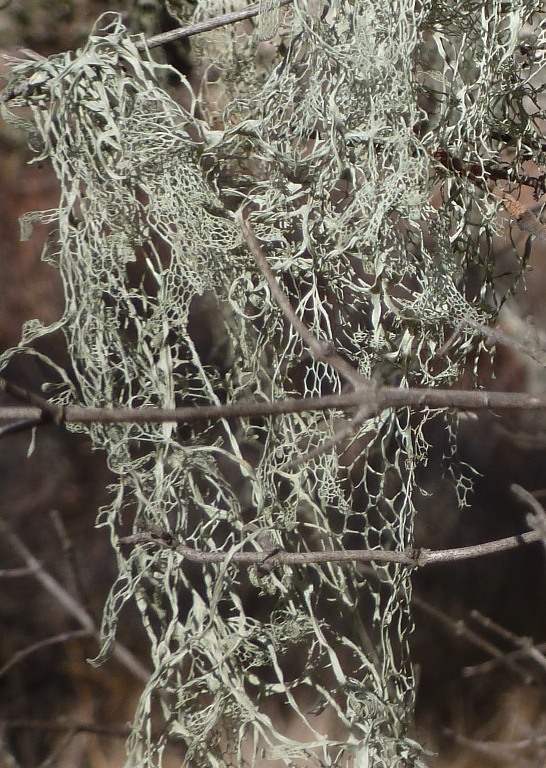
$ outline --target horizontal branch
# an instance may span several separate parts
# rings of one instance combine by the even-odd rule
[[[243,551],[231,552],[198,550],[178,542],[166,531],[162,536],[156,533],[146,532],[124,537],[120,543],[128,545],[151,545],[174,551],[186,560],[202,564],[219,564],[227,559],[234,564],[245,566],[255,565],[269,569],[282,565],[290,566],[333,563],[342,564],[357,562],[373,562],[383,564],[393,563],[413,568],[419,568],[433,564],[465,560],[509,550],[525,544],[541,541],[541,535],[534,530],[525,533],[481,544],[458,548],[433,551],[426,549],[407,550],[402,552],[382,550],[346,550],[299,552],[288,552],[279,548],[262,551]]]
[[[350,409],[355,407],[369,406],[375,414],[385,409],[409,407],[416,410],[427,409],[450,409],[472,411],[488,409],[497,410],[524,410],[533,411],[546,409],[546,397],[514,392],[512,393],[482,390],[445,390],[434,388],[412,388],[378,387],[316,397],[288,398],[272,402],[260,401],[240,402],[223,405],[190,406],[168,409],[149,407],[134,408],[126,407],[106,407],[100,408],[71,405],[59,408],[55,422],[68,424],[85,423],[159,423],[168,422],[189,423],[227,419],[273,416],[295,413]],[[33,406],[0,406],[0,421],[22,420],[39,421],[42,415],[40,408]]]
[[[43,731],[51,733],[57,732],[72,731],[76,733],[88,733],[115,738],[127,738],[130,734],[132,730],[130,725],[124,724],[120,724],[117,726],[107,725],[91,722],[87,723],[78,721],[68,718],[60,718],[56,720],[48,720],[21,718],[14,718],[10,719],[0,720],[0,728],[7,730],[30,730]]]

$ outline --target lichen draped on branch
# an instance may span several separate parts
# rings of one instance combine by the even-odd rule
[[[519,32],[540,4],[515,1],[503,16],[500,2],[465,4],[465,31],[483,23],[483,35],[463,34],[451,3],[373,0],[351,4],[334,0],[326,6],[303,2],[281,13],[277,42],[263,44],[248,25],[209,35],[195,48],[204,72],[198,95],[185,83],[183,108],[159,86],[162,70],[139,50],[116,16],[78,52],[19,64],[8,87],[12,107],[29,107],[37,157],[51,160],[61,184],[60,207],[41,216],[58,228],[45,256],[60,269],[67,302],[61,322],[74,372],[55,392],[56,402],[94,406],[165,407],[276,400],[341,393],[345,383],[338,370],[309,352],[302,334],[272,300],[270,287],[245,244],[234,212],[244,208],[271,271],[305,328],[359,373],[353,380],[420,386],[451,383],[481,348],[480,324],[496,315],[490,246],[500,203],[487,189],[433,161],[440,141],[454,155],[476,163],[499,152],[498,126],[506,124],[531,147],[535,123],[518,108],[506,84],[519,77],[522,99],[530,87],[517,52]],[[411,547],[417,490],[416,470],[429,456],[424,428],[432,412],[415,416],[406,408],[366,414],[349,429],[341,409],[201,425],[96,423],[83,426],[120,480],[98,521],[110,528],[120,571],[104,612],[102,661],[109,652],[123,605],[135,599],[148,635],[154,672],[142,695],[129,742],[128,765],[159,765],[168,740],[180,737],[188,766],[253,765],[279,759],[285,765],[416,765],[418,750],[406,734],[413,701],[413,680],[407,652],[410,586],[408,569],[395,562],[339,569],[333,563],[241,571],[228,555],[271,546],[288,551],[389,548],[402,553]],[[191,568],[176,551],[142,545],[129,549],[119,544],[120,517],[131,517],[135,534],[157,528],[196,549],[229,553],[224,560]],[[20,347],[3,355],[1,365],[50,329],[29,324]],[[195,331],[195,318],[208,317],[212,332],[205,344]],[[451,454],[448,458],[462,498],[468,488]],[[165,738],[150,740],[152,720],[163,716]],[[443,356],[436,355],[459,322],[461,335]],[[482,271],[472,289],[464,283],[470,265]],[[299,729],[283,729],[288,712]],[[451,435],[457,420],[446,420]]]

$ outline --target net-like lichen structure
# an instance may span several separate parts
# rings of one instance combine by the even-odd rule
[[[546,38],[543,2],[442,2],[406,0],[296,0],[289,8],[263,3],[266,19],[207,34],[193,46],[201,78],[196,91],[183,82],[175,99],[164,90],[166,71],[141,50],[116,16],[104,16],[82,50],[17,65],[3,100],[28,126],[38,159],[51,161],[61,184],[59,207],[40,216],[56,226],[44,256],[59,268],[67,296],[63,317],[52,329],[29,323],[20,346],[3,354],[2,366],[42,334],[63,329],[72,366],[51,394],[55,401],[100,407],[196,405],[271,401],[341,392],[348,385],[326,361],[315,359],[276,302],[245,241],[235,213],[243,208],[278,283],[307,327],[375,385],[448,386],[472,364],[481,348],[475,324],[493,319],[503,298],[495,289],[492,238],[499,228],[499,199],[487,188],[493,163],[516,182],[524,158],[544,163],[542,73]],[[420,763],[419,748],[408,736],[415,689],[406,644],[411,630],[409,569],[399,565],[317,564],[243,567],[233,561],[235,553],[251,550],[302,552],[373,548],[401,551],[412,546],[413,522],[420,495],[415,473],[428,459],[425,424],[436,414],[399,409],[367,414],[348,429],[352,414],[336,410],[194,424],[93,424],[85,427],[94,446],[106,451],[110,467],[119,479],[98,524],[109,526],[120,572],[104,611],[102,660],[108,656],[124,604],[135,600],[148,636],[153,673],[142,694],[128,745],[128,766],[160,766],[167,749],[178,743],[186,766],[414,766]],[[221,562],[189,563],[171,546],[119,543],[120,520],[162,541],[226,555]],[[462,496],[467,488],[452,453],[446,458]],[[224,4],[199,4],[196,18],[229,10]],[[438,353],[458,322],[462,330],[448,352]],[[446,419],[448,432],[455,435],[456,418]]]

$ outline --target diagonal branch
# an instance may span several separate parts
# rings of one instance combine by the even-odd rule
[[[141,50],[154,48],[178,40],[185,39],[192,36],[203,33],[247,19],[257,16],[260,11],[260,4],[258,3],[241,10],[232,12],[199,22],[184,28],[180,28],[162,33],[147,39],[145,42],[137,42],[137,48]],[[278,5],[282,6],[290,4],[293,0],[278,0]]]
[[[0,393],[3,392],[22,402],[40,409],[41,413],[41,421],[52,421],[57,424],[63,423],[63,411],[62,407],[12,382],[3,377],[0,377]]]
[[[293,309],[288,298],[283,291],[268,263],[266,255],[251,226],[241,210],[235,215],[241,229],[246,243],[260,271],[268,284],[272,296],[287,320],[301,337],[312,353],[314,358],[329,365],[343,378],[353,386],[355,390],[364,387],[369,391],[371,386],[370,381],[359,372],[336,352],[332,341],[324,341],[314,335]]]
[[[412,596],[412,605],[442,626],[449,632],[457,637],[462,638],[488,655],[492,657],[496,664],[503,664],[522,679],[525,684],[530,684],[534,677],[522,666],[518,665],[516,661],[509,654],[505,653],[494,644],[470,628],[464,619],[455,619],[438,607],[431,604],[414,592]]]
[[[13,667],[32,654],[41,650],[41,649],[72,640],[93,637],[95,633],[86,629],[82,629],[63,633],[38,641],[27,647],[14,653],[12,657],[0,668],[0,679]]]
[[[450,350],[466,327],[470,327],[480,333],[482,337],[486,340],[488,344],[505,346],[533,359],[534,361],[544,365],[546,361],[546,353],[537,347],[534,348],[523,343],[513,336],[507,333],[498,327],[491,327],[483,324],[469,317],[464,317],[457,325],[453,332],[442,346],[437,351],[435,356],[439,358],[443,356]]]
[[[56,600],[62,607],[66,613],[78,621],[84,630],[97,637],[99,633],[91,616],[45,568],[26,546],[16,533],[5,522],[1,522],[0,531],[3,537],[33,571],[33,576]],[[120,643],[116,641],[112,654],[118,661],[136,677],[146,683],[149,681],[150,673],[128,649]]]
[[[471,611],[471,617],[483,627],[491,632],[496,634],[505,641],[509,642],[515,645],[524,652],[526,656],[534,661],[544,671],[546,671],[546,658],[542,652],[535,646],[531,638],[516,635],[487,616],[476,610]]]

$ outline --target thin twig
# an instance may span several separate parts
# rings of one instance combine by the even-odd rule
[[[507,760],[514,759],[510,754],[510,750],[512,746],[509,742],[493,742],[481,741],[457,734],[450,729],[444,729],[443,734],[453,739],[454,742],[462,746],[469,748],[478,753],[500,761],[505,764]],[[536,768],[536,762],[527,759],[519,755],[517,758],[517,764],[518,768]]]
[[[103,736],[115,738],[127,738],[133,730],[129,725],[121,724],[117,726],[105,725],[94,723],[86,723],[69,719],[61,718],[54,720],[36,720],[30,719],[17,718],[0,720],[0,728],[12,730],[32,730],[50,732],[58,732],[73,731],[77,733],[91,733]]]
[[[52,577],[8,525],[3,521],[0,525],[0,530],[3,537],[27,564],[28,567],[34,569],[34,576],[39,582],[55,599],[61,605],[65,611],[79,622],[83,628],[98,638],[99,633],[92,617],[67,591],[57,580]],[[120,643],[116,641],[113,648],[112,655],[136,677],[143,682],[147,683],[151,674],[131,652]]]
[[[546,547],[546,511],[542,505],[535,496],[521,486],[515,483],[510,486],[510,490],[519,500],[527,505],[532,510],[526,517],[526,521],[532,529],[540,535],[543,542]]]
[[[546,658],[534,644],[531,638],[517,636],[488,617],[475,610],[471,611],[471,617],[485,628],[495,633],[506,641],[520,648],[528,658],[534,660],[545,672],[546,668]]]
[[[474,319],[466,317],[461,320],[447,340],[436,352],[436,357],[443,357],[459,337],[465,327],[469,327],[479,332],[486,340],[489,344],[493,344],[505,346],[530,357],[537,362],[544,365],[546,358],[546,354],[543,350],[532,349],[498,327],[490,327],[480,323]]]
[[[230,552],[197,550],[179,542],[166,532],[164,537],[154,531],[135,534],[122,538],[120,543],[128,545],[150,545],[175,551],[185,560],[202,564],[219,564],[229,558],[230,562],[241,566],[264,565],[269,568],[284,565],[290,566],[333,563],[342,564],[361,562],[394,563],[413,568],[421,568],[433,564],[459,561],[494,554],[516,548],[522,545],[539,541],[541,535],[533,531],[480,544],[465,547],[433,551],[427,549],[399,551],[379,550],[351,550],[288,552],[279,548],[272,552],[246,551]]]
[[[435,356],[439,358],[444,356],[454,344],[460,336],[465,327],[469,327],[479,332],[486,340],[489,344],[499,344],[505,346],[530,357],[540,364],[544,364],[546,359],[546,353],[541,350],[535,350],[529,347],[497,327],[493,328],[480,323],[474,319],[466,317],[459,322],[447,340],[437,351]]]
[[[132,725],[121,723],[115,725],[90,722],[84,722],[62,717],[54,720],[38,719],[12,718],[0,720],[0,729],[11,730],[36,731],[50,733],[62,733],[67,731],[75,733],[87,733],[114,739],[126,739],[133,731]],[[176,733],[172,734],[153,732],[151,736],[154,741],[161,737],[165,739],[169,744],[180,745],[180,737]]]
[[[59,538],[68,567],[72,584],[71,584],[73,593],[89,613],[90,602],[89,595],[85,587],[82,576],[80,567],[74,545],[69,536],[59,511],[55,509],[50,511],[50,516],[57,535]]]
[[[43,424],[43,420],[41,417],[36,419],[25,419],[20,421],[16,421],[4,426],[0,427],[0,438],[21,432],[25,432]]]
[[[440,624],[452,634],[465,640],[487,654],[493,657],[494,661],[499,664],[503,664],[522,678],[525,684],[532,682],[533,676],[526,670],[517,664],[511,656],[505,653],[495,645],[470,628],[463,619],[454,619],[438,607],[432,605],[414,593],[412,597],[412,606],[417,608]]]
[[[77,734],[77,732],[73,729],[67,729],[67,731],[60,740],[54,747],[50,753],[42,762],[38,764],[37,768],[49,768],[57,762],[62,754],[68,747]]]
[[[144,42],[137,42],[136,47],[140,50],[149,49],[163,45],[178,40],[187,38],[192,36],[210,31],[220,27],[229,25],[258,15],[260,10],[260,4],[255,4],[244,9],[219,16],[196,23],[187,27],[168,31],[149,38]],[[288,5],[294,0],[279,0],[278,5],[283,6]]]
[[[31,575],[35,573],[37,569],[33,567],[21,567],[23,568],[0,569],[0,579],[5,578],[18,578],[25,577]]]
[[[465,678],[488,673],[494,670],[500,664],[505,663],[505,660],[517,661],[526,657],[526,649],[521,648],[505,653],[501,658],[494,658],[484,662],[473,665],[469,665],[462,668],[462,673]],[[542,643],[534,646],[540,653],[546,653],[546,643]]]
[[[266,255],[251,226],[241,210],[235,215],[242,232],[246,243],[260,271],[268,284],[272,296],[287,320],[309,348],[314,358],[329,365],[344,379],[356,389],[363,388],[370,390],[371,386],[370,380],[361,374],[347,361],[336,352],[333,342],[321,340],[311,332],[301,318],[297,315],[269,265]]]
[[[49,646],[66,642],[71,640],[91,637],[95,637],[96,633],[86,629],[81,630],[76,630],[56,635],[34,643],[26,648],[20,650],[13,654],[9,661],[0,668],[0,679],[13,667],[29,656]]]

